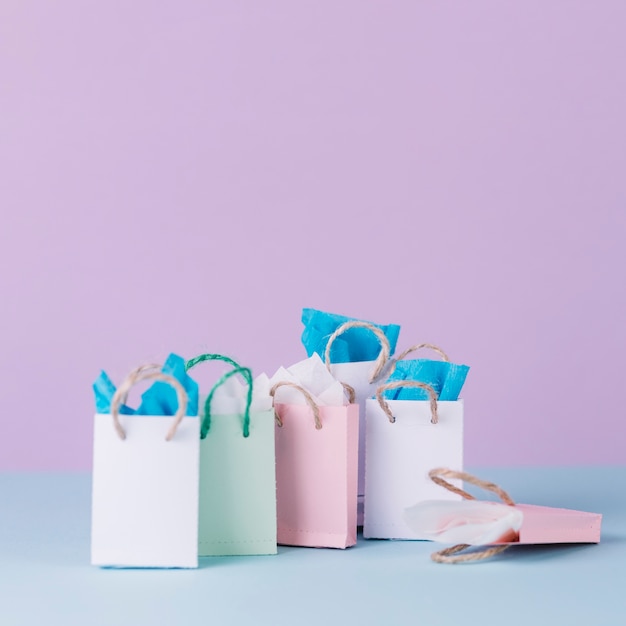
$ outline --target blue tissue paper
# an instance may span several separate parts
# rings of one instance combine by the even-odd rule
[[[105,372],[101,370],[101,373],[93,384],[93,388],[95,396],[96,414],[110,414],[111,410],[111,402],[116,390],[115,386]],[[122,414],[135,414],[134,410],[126,405],[122,405],[119,412]]]
[[[386,382],[403,381],[417,381],[427,384],[433,388],[439,401],[457,401],[470,367],[443,361],[420,359],[404,361],[398,361],[395,369]],[[412,387],[403,387],[398,389],[388,390],[383,394],[386,399],[403,400],[429,400],[428,393],[423,389]]]
[[[168,416],[175,415],[178,408],[178,404],[176,392],[169,384],[156,380],[142,395],[142,400],[139,408],[135,410],[125,405],[120,406],[120,413],[130,415],[161,415]],[[161,372],[172,376],[179,381],[187,393],[188,399],[186,414],[190,416],[198,416],[198,384],[185,372],[185,360],[174,354],[170,354],[163,367]],[[95,396],[96,412],[100,414],[111,414],[111,401],[117,389],[106,373],[102,371],[94,383],[93,388]]]
[[[142,395],[142,401],[136,413],[140,415],[175,415],[178,405],[176,390],[167,383],[160,381],[155,381]],[[198,385],[185,371],[185,360],[181,357],[170,353],[162,368],[162,372],[174,377],[183,387],[187,393],[188,399],[186,416],[198,416]]]
[[[350,321],[362,321],[357,319],[308,308],[304,308],[302,314],[302,321],[305,327],[301,339],[309,357],[316,353],[323,359],[328,341],[333,332],[344,323]],[[367,329],[359,328],[353,328],[338,337],[332,344],[331,357],[331,362],[336,363],[372,361],[378,357],[380,350],[379,340]],[[394,354],[401,326],[394,324],[382,325],[371,323],[382,330],[390,343],[390,353]]]

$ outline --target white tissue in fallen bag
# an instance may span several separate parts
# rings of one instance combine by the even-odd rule
[[[462,543],[472,545],[484,545],[494,543],[500,540],[510,541],[522,526],[523,512],[513,506],[493,502],[470,500],[452,501],[430,500],[421,502],[405,510],[404,518],[408,526],[424,538],[443,543]]]

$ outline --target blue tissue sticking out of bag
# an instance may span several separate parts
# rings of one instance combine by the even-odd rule
[[[142,395],[142,401],[137,411],[137,415],[174,415],[178,407],[177,395],[175,389],[167,383],[156,380]],[[186,412],[186,416],[198,416],[198,399],[199,391],[198,384],[187,373],[185,369],[185,360],[178,355],[170,354],[162,367],[162,372],[175,378],[183,387],[187,394],[188,400]]]
[[[440,401],[456,401],[459,397],[469,371],[469,366],[461,364],[448,363],[449,369],[441,390],[439,398]]]
[[[415,359],[404,361],[398,361],[395,369],[386,382],[403,381],[417,381],[427,384],[433,388],[439,401],[457,401],[469,371],[469,366],[442,361],[423,359]],[[388,390],[383,394],[386,399],[401,400],[429,400],[429,395],[424,389],[413,387],[402,387],[397,389]]]
[[[111,410],[111,402],[116,391],[116,387],[105,372],[101,370],[101,373],[93,384],[93,389],[95,396],[96,414],[110,414]],[[119,409],[120,414],[135,414],[135,410],[124,404]]]
[[[305,327],[301,339],[309,358],[316,352],[323,360],[328,341],[333,332],[345,322],[361,320],[308,308],[304,308],[302,314],[302,321]],[[373,361],[378,357],[380,350],[380,344],[377,338],[368,329],[358,328],[348,329],[333,342],[330,359],[332,363],[337,363]],[[372,325],[381,329],[390,343],[390,353],[394,354],[401,326],[395,324],[383,325],[372,323]]]
[[[133,415],[157,415],[172,416],[176,413],[178,406],[176,391],[167,383],[156,381],[142,395],[142,402],[137,410],[131,408],[124,404],[120,408],[120,414]],[[186,415],[191,416],[198,416],[198,384],[185,372],[185,360],[175,354],[171,354],[163,365],[162,372],[172,376],[178,380],[185,389],[188,399]],[[96,412],[100,414],[111,414],[111,403],[117,388],[103,370],[93,384],[93,388],[95,396]]]

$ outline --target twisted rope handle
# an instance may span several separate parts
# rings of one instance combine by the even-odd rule
[[[495,546],[486,549],[461,555],[455,556],[454,555],[470,547],[472,547],[468,544],[460,544],[435,552],[431,554],[431,559],[435,562],[439,563],[454,564],[465,562],[480,561],[494,556],[503,552],[511,546],[507,545]]]
[[[187,407],[188,399],[186,391],[177,379],[172,376],[159,372],[148,371],[154,368],[153,364],[137,368],[131,372],[116,391],[112,399],[111,406],[111,414],[116,432],[122,441],[126,439],[126,433],[119,420],[119,410],[121,405],[126,399],[131,388],[140,381],[149,380],[156,380],[170,384],[176,392],[178,404],[178,409],[174,417],[173,422],[165,437],[166,441],[170,441],[174,436],[179,425],[185,416]]]
[[[423,349],[429,349],[439,354],[444,362],[449,362],[450,360],[446,352],[434,344],[426,343],[421,343],[410,347],[393,359],[392,359],[388,374],[388,376],[391,376],[397,367],[397,363],[405,358],[410,353],[419,351]]]
[[[354,404],[356,400],[356,392],[354,388],[350,385],[346,383],[340,381],[348,397],[348,400],[350,404]]]
[[[205,439],[209,431],[211,422],[210,407],[211,401],[217,388],[233,375],[237,374],[241,374],[248,386],[246,401],[246,407],[244,412],[243,435],[246,439],[249,435],[250,409],[252,403],[253,387],[253,383],[251,369],[240,366],[236,361],[229,357],[221,354],[213,353],[205,353],[191,359],[185,364],[185,370],[188,371],[200,363],[207,361],[221,361],[229,364],[235,369],[223,375],[216,383],[209,394],[205,403],[205,411],[201,426],[201,439]]]
[[[201,439],[205,439],[209,431],[211,423],[211,403],[215,393],[220,386],[233,376],[237,375],[241,375],[247,385],[246,405],[244,410],[243,431],[244,438],[249,437],[250,411],[253,395],[253,383],[251,369],[244,367],[236,367],[236,368],[224,374],[214,385],[206,399],[204,415],[201,426]]]
[[[160,372],[162,365],[155,363],[150,363],[148,364],[144,364],[137,367],[129,373],[127,377],[134,379],[144,372],[155,370]],[[130,386],[122,397],[121,404],[126,404],[128,397]]]
[[[501,498],[504,503],[510,506],[515,506],[515,503],[508,493],[494,483],[480,479],[468,473],[442,468],[437,468],[429,472],[430,479],[438,485],[469,500],[477,499],[467,492],[449,483],[445,478],[462,480],[496,494]],[[472,546],[468,544],[459,544],[431,554],[431,559],[438,563],[453,564],[483,560],[501,553],[510,547],[509,545],[494,546],[478,551],[465,554],[457,554]]]
[[[282,386],[286,386],[294,388],[301,392],[313,413],[315,424],[315,428],[318,430],[322,429],[322,424],[319,412],[319,408],[308,391],[298,384],[286,381],[280,381],[273,386],[270,391],[270,395],[274,402],[276,390]],[[276,423],[279,427],[283,428],[283,422],[275,409],[275,417]]]
[[[225,362],[233,366],[233,368],[240,368],[241,366],[235,361],[231,358],[224,355],[213,353],[205,353],[191,359],[186,362],[185,366],[185,370],[187,371],[195,366],[200,363],[206,361],[220,361]]]
[[[387,402],[383,397],[383,393],[388,390],[395,389],[402,387],[411,387],[424,389],[429,395],[431,411],[431,424],[437,424],[439,420],[437,410],[437,395],[433,388],[428,384],[417,381],[406,381],[396,381],[382,385],[376,390],[376,398],[391,423],[395,423],[396,419],[393,415]]]
[[[363,328],[368,330],[374,334],[379,341],[381,346],[380,352],[376,360],[374,368],[370,377],[370,384],[378,379],[389,359],[391,351],[390,343],[383,331],[379,328],[367,322],[359,321],[349,321],[338,327],[330,336],[326,346],[325,355],[325,364],[330,372],[330,358],[332,345],[338,337],[347,331],[353,328]]]

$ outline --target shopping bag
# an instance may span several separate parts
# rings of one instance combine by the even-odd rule
[[[404,509],[423,500],[441,498],[440,490],[428,478],[428,471],[435,466],[451,466],[461,468],[463,463],[463,400],[438,402],[434,390],[424,383],[416,381],[396,381],[382,385],[377,389],[376,398],[366,400],[365,508],[363,536],[367,538],[412,539],[424,539],[420,534],[409,527],[404,518]],[[382,394],[392,392],[400,386],[409,386],[423,389],[429,394],[430,401],[410,400],[385,400]],[[461,497],[454,493],[449,493],[444,497],[457,500]]]
[[[462,497],[460,502],[429,500],[416,504],[405,511],[405,518],[408,525],[425,538],[442,543],[453,543],[458,544],[434,553],[430,556],[436,563],[459,563],[479,561],[497,555],[511,546],[531,544],[600,543],[602,514],[543,506],[516,504],[508,493],[494,483],[482,480],[470,474],[446,468],[438,468],[430,470],[429,477],[434,483]],[[497,494],[503,503],[478,500],[472,495],[445,479],[461,480]],[[469,552],[465,550],[477,546],[491,546]]]
[[[95,414],[92,503],[92,528],[91,561],[93,565],[122,567],[197,567],[199,430],[198,417],[186,416],[187,396],[183,387],[174,377],[142,367],[134,371],[114,393],[109,414]],[[133,385],[144,380],[160,381],[172,386],[176,391],[178,406],[175,416],[134,414],[127,408],[121,417],[120,409]]]
[[[352,389],[359,407],[358,481],[358,511],[357,515],[359,527],[363,524],[363,506],[365,483],[365,400],[372,395],[377,387],[386,375],[387,369],[390,364],[390,343],[383,331],[378,327],[367,322],[357,321],[350,321],[343,324],[334,331],[329,338],[324,353],[325,363],[330,372],[349,389]],[[349,362],[331,362],[332,348],[338,338],[351,329],[360,329],[370,332],[380,344],[380,351],[376,359],[371,361]]]
[[[346,548],[356,543],[357,517],[358,406],[354,404],[339,406],[318,406],[303,386],[288,382],[277,382],[269,392],[274,397],[278,389],[284,386],[299,389],[308,404],[275,403],[276,419],[276,448],[278,543],[284,545],[337,548]]]
[[[248,555],[277,554],[276,521],[276,495],[274,415],[268,395],[268,409],[256,411],[252,406],[253,382],[250,370],[239,366],[235,361],[222,355],[203,355],[188,362],[188,369],[205,360],[221,360],[235,367],[219,379],[206,398],[201,424],[200,457],[200,489],[198,549],[201,556]],[[216,391],[232,377],[240,375],[246,383],[245,406],[242,411],[235,408],[230,412],[213,411],[212,405]]]

